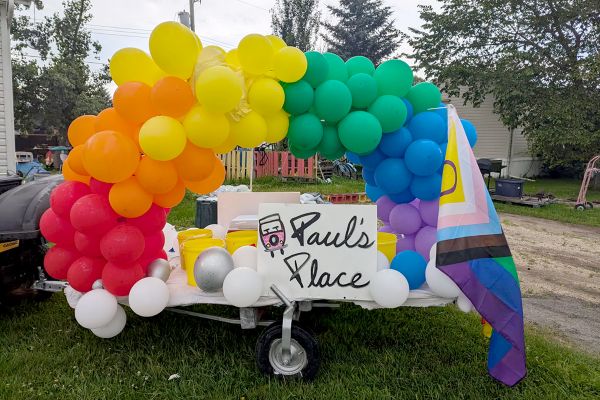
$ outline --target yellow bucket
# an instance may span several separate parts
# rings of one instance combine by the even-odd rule
[[[196,259],[201,252],[210,247],[225,247],[225,241],[221,239],[207,238],[200,238],[188,240],[183,243],[182,259],[187,266],[186,271],[188,284],[192,286],[197,286],[194,277],[194,266]]]
[[[226,247],[228,251],[232,254],[240,247],[250,245],[256,246],[258,238],[258,234],[256,230],[244,230],[242,231],[237,231],[231,232],[226,235]]]
[[[378,232],[377,237],[377,249],[383,253],[388,259],[390,263],[396,254],[396,250],[397,236],[392,233],[382,232]]]
[[[204,238],[212,238],[212,230],[195,228],[187,230],[178,232],[177,236],[178,240],[179,246],[181,265],[182,269],[186,269],[186,264],[184,260],[183,253],[183,247],[184,243],[190,240]]]

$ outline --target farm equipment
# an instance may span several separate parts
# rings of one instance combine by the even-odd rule
[[[588,161],[584,174],[581,186],[575,207],[576,210],[580,211],[593,208],[593,203],[586,200],[586,196],[590,183],[596,174],[600,173],[600,155],[596,155]]]

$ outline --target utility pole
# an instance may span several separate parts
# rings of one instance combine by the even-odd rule
[[[201,0],[189,0],[190,14],[190,29],[193,31],[195,31],[195,13],[194,6],[196,2],[200,4],[201,4]]]

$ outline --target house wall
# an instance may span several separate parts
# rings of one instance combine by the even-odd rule
[[[16,170],[15,149],[14,126],[11,62],[10,51],[9,15],[8,2],[0,0],[0,175],[4,175],[8,172],[14,173]]]

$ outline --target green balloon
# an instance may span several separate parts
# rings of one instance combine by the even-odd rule
[[[402,127],[406,120],[408,112],[405,104],[400,97],[389,95],[385,95],[377,98],[369,108],[368,111],[378,119],[384,133],[394,132]]]
[[[314,92],[312,87],[306,81],[300,80],[300,81],[283,85],[285,95],[285,99],[283,109],[290,114],[295,115],[303,114],[309,110],[313,102],[314,96]]]
[[[327,122],[337,122],[347,115],[351,108],[352,104],[352,96],[350,91],[345,84],[337,80],[327,80],[320,85],[319,85],[315,91],[315,98],[314,103],[316,112],[319,117]]]
[[[291,144],[290,143],[289,148],[290,152],[294,155],[294,157],[303,159],[307,159],[315,155],[317,151],[317,149],[316,148],[305,150],[303,150],[299,149]]]
[[[324,81],[326,80],[329,73],[329,66],[326,59],[321,53],[314,51],[310,51],[305,53],[307,61],[307,69],[305,74],[302,79],[306,81],[314,88],[318,86]]]
[[[438,107],[442,100],[441,92],[432,82],[421,82],[410,88],[405,98],[410,102],[413,107],[413,115],[428,110],[428,109]]]
[[[401,60],[388,60],[378,66],[373,75],[373,76],[377,83],[379,95],[394,95],[404,97],[410,89],[413,82],[413,73],[409,65],[405,62]]]
[[[336,127],[328,125],[324,127],[323,133],[323,137],[318,147],[318,151],[326,158],[332,160],[339,158],[343,154],[345,153],[345,149],[340,140],[338,134]]]
[[[345,64],[343,59],[336,54],[329,52],[327,52],[322,55],[327,61],[329,68],[329,72],[327,78],[329,80],[338,80],[342,82],[346,82],[348,78],[348,72]]]
[[[371,60],[363,56],[354,56],[346,61],[346,65],[348,72],[349,77],[358,73],[365,73],[371,75],[374,73],[375,69],[374,65]]]
[[[365,155],[373,151],[378,145],[382,137],[382,128],[377,118],[368,112],[364,111],[353,111],[346,116],[338,125],[339,138],[344,147],[350,151],[359,155]]]
[[[313,114],[304,114],[291,118],[288,130],[288,139],[291,145],[292,145],[299,150],[309,150],[317,147],[321,141],[323,136],[323,127],[320,120]]]
[[[374,101],[377,96],[377,83],[373,77],[364,73],[357,73],[349,78],[346,83],[352,95],[352,106],[356,108],[366,108]]]

